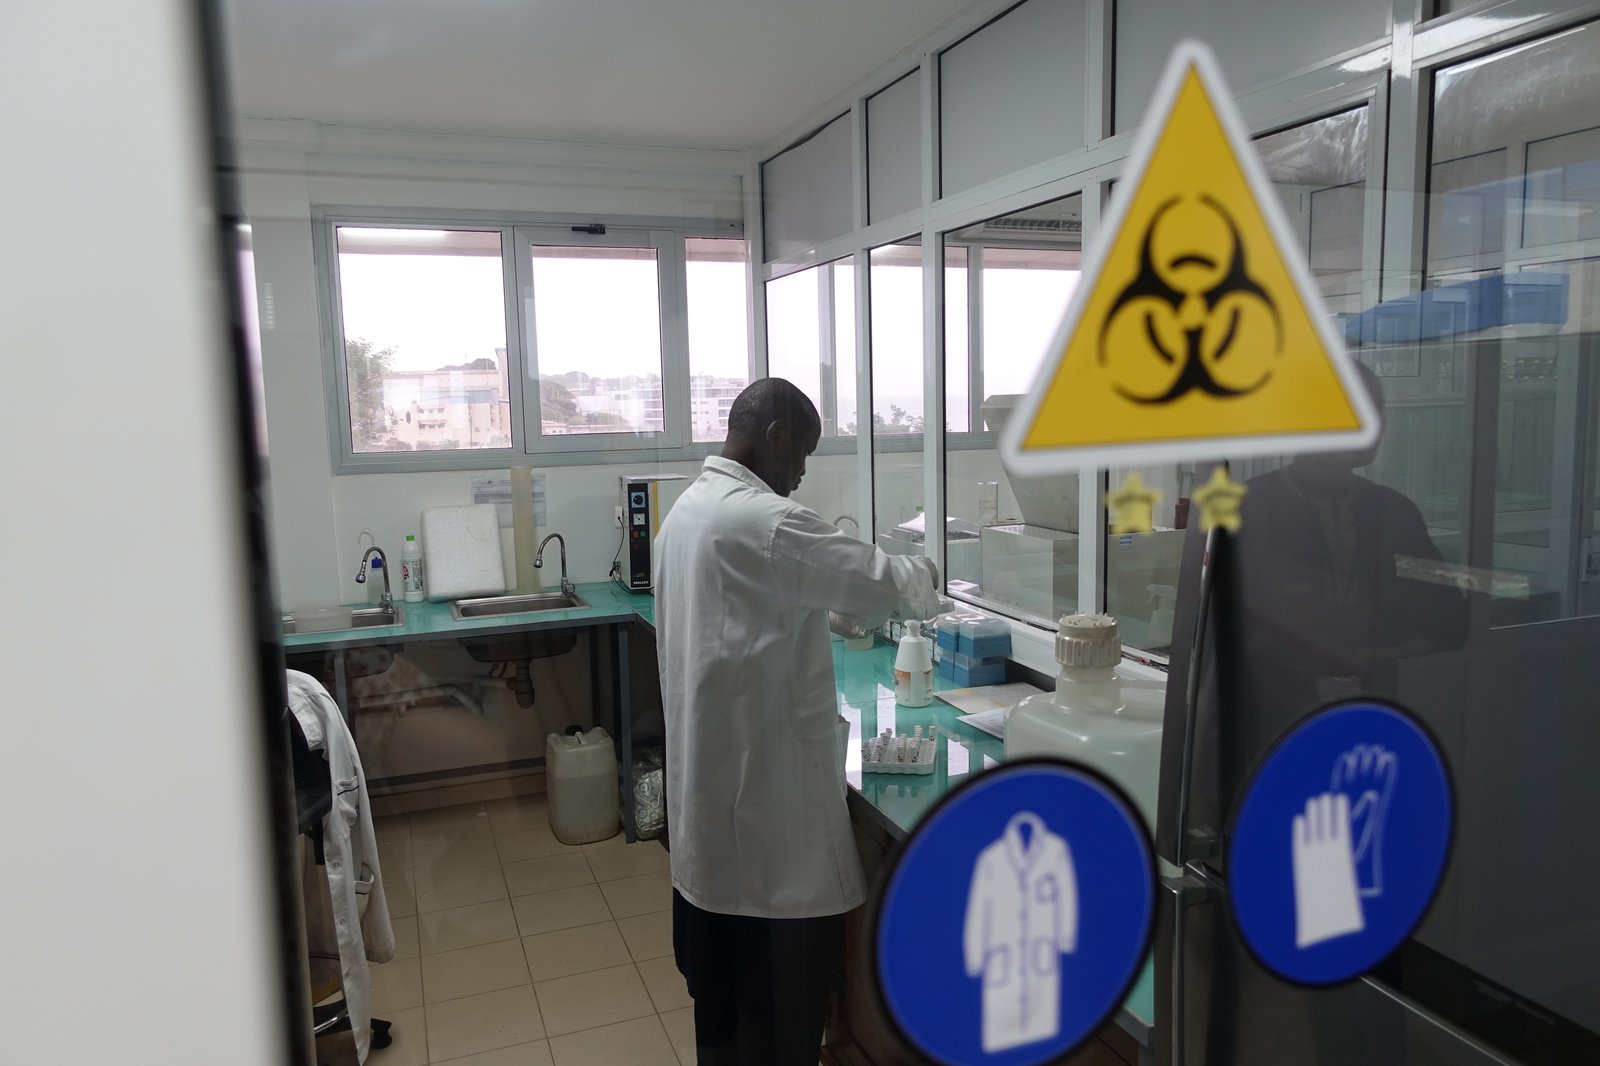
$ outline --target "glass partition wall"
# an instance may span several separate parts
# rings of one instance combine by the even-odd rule
[[[1298,245],[1289,253],[1306,255],[1311,275],[1336,323],[1353,319],[1376,289],[1375,270],[1364,256],[1369,132],[1368,107],[1359,107],[1256,138],[1255,147]],[[1171,643],[1183,539],[1190,520],[1199,521],[1198,508],[1190,508],[1196,485],[1196,463],[1109,470],[1106,485],[1112,492],[1124,486],[1133,472],[1157,495],[1151,532],[1112,534],[1108,523],[1105,553],[1105,610],[1117,618],[1125,644],[1164,654]],[[1231,461],[1231,477],[1244,482],[1280,469],[1285,461],[1275,456]]]
[[[1077,475],[1036,478],[1010,477],[1001,466],[997,440],[1016,402],[1032,385],[1077,284],[1082,268],[1083,196],[1070,195],[947,233],[944,271],[946,571],[950,595],[1009,614],[1049,624],[1078,607],[1079,488]]]
[[[856,271],[849,257],[778,277],[766,284],[768,374],[792,381],[813,401],[823,421],[822,437],[794,498],[847,531],[860,535],[864,526],[856,516],[861,475],[855,444],[857,414]]]
[[[876,543],[890,554],[926,554],[924,479],[923,269],[921,241],[914,238],[875,248],[871,253],[869,270],[871,365],[871,437],[873,472],[873,529]]]

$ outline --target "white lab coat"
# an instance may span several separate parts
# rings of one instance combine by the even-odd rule
[[[982,1045],[985,1052],[995,1052],[1055,1037],[1060,1031],[1060,955],[1075,951],[1078,926],[1078,895],[1072,855],[1065,840],[1049,832],[1040,818],[1026,810],[1012,817],[1001,837],[981,851],[973,871],[965,918],[964,953],[968,977],[982,977],[983,1022]],[[1031,825],[1031,836],[1024,845],[1021,826]]]
[[[875,626],[891,615],[928,618],[939,608],[927,560],[892,556],[841,531],[807,508],[776,494],[752,472],[732,460],[711,456],[699,478],[679,497],[662,528],[656,554],[656,630],[666,728],[667,790],[673,884],[686,900],[705,911],[769,918],[802,918],[844,913],[865,901],[864,881],[848,816],[835,730],[838,704],[827,615],[831,610]]]
[[[294,714],[312,751],[325,751],[330,770],[334,806],[323,823],[324,859],[339,950],[342,988],[360,1061],[364,1062],[370,1049],[371,983],[367,961],[387,962],[394,957],[395,941],[384,892],[365,777],[351,733],[333,699],[316,679],[296,671],[287,671],[290,712]]]

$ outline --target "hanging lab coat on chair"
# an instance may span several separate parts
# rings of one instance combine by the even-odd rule
[[[1013,817],[1000,838],[980,851],[973,873],[965,917],[964,952],[967,976],[982,978],[982,1048],[991,1053],[1055,1037],[1060,1029],[1061,955],[1075,952],[1078,926],[1078,897],[1074,865],[1065,839],[1051,833],[1037,815],[1024,811]]]
[[[367,961],[386,962],[394,957],[395,943],[377,856],[377,843],[364,776],[354,741],[337,705],[317,679],[296,671],[287,671],[289,708],[300,725],[310,751],[325,751],[331,774],[333,806],[323,823],[324,859],[339,950],[342,989],[359,1057],[364,1063],[369,1050],[371,1022],[371,983]]]

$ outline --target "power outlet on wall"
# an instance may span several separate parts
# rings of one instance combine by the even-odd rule
[[[614,522],[616,528],[623,528],[625,518],[624,513],[624,509],[622,505],[617,505],[614,509]]]

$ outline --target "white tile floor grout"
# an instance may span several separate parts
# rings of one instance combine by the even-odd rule
[[[368,1066],[693,1066],[692,1002],[671,958],[671,892],[667,853],[654,840],[624,846],[621,836],[581,847],[562,844],[549,829],[543,795],[491,800],[377,818],[381,868],[397,933],[397,958],[372,968],[375,1014],[394,1020],[395,1045],[371,1054]]]

